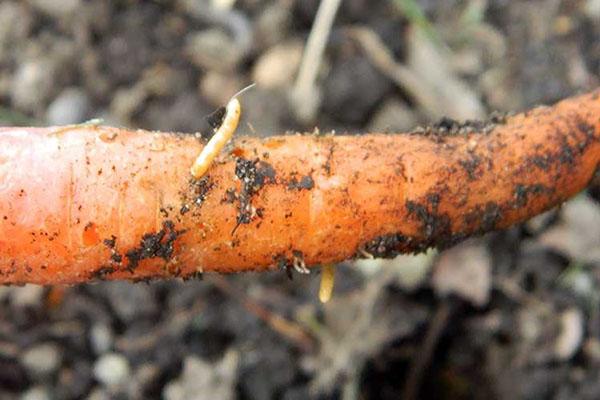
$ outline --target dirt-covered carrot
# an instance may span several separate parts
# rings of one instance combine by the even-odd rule
[[[96,126],[77,126],[58,128],[0,128],[0,283],[72,283],[98,279],[144,279],[153,277],[190,276],[207,271],[226,272],[302,267],[360,257],[389,257],[400,253],[417,252],[432,246],[449,246],[468,236],[511,225],[557,205],[584,188],[598,170],[600,159],[600,90],[511,117],[459,124],[449,120],[408,134],[369,134],[361,136],[288,135],[264,139],[240,138],[223,151],[201,179],[193,179],[189,170],[204,144],[189,135],[126,130]]]

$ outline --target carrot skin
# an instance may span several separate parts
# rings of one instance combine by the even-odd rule
[[[200,181],[191,180],[189,168],[203,147],[201,142],[189,135],[124,130],[106,127],[80,126],[53,128],[0,128],[0,283],[75,283],[98,279],[144,279],[162,277],[188,277],[201,272],[232,272],[331,263],[357,256],[391,257],[401,253],[418,252],[432,246],[447,247],[469,236],[507,227],[554,207],[586,187],[600,166],[600,91],[545,106],[490,125],[470,125],[457,134],[369,134],[361,136],[318,136],[304,135],[238,139],[231,150],[223,153]]]

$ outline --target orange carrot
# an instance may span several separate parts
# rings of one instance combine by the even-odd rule
[[[0,283],[74,283],[97,279],[143,279],[157,277],[188,277],[205,271],[230,272],[267,269],[276,267],[295,268],[365,256],[388,257],[401,253],[418,252],[432,246],[447,247],[469,236],[513,225],[563,202],[587,186],[600,166],[600,90],[514,116],[461,124],[448,121],[407,134],[368,134],[361,136],[298,135],[238,139],[228,151],[222,152],[201,180],[192,180],[189,169],[204,145],[191,135],[137,131],[84,125],[58,128],[0,128]]]

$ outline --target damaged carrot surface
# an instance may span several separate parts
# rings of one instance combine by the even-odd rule
[[[600,90],[518,115],[460,124],[449,120],[407,134],[367,134],[362,136],[292,135],[267,138],[238,138],[222,153],[199,181],[192,178],[189,170],[204,143],[191,135],[126,130],[99,126],[80,126],[45,128],[0,128],[0,283],[73,283],[99,279],[123,279],[140,280],[159,277],[191,277],[203,272],[257,271],[272,268],[296,269],[358,257],[392,257],[400,253],[419,252],[431,246],[447,247],[469,236],[513,225],[561,203],[586,187],[600,166]]]

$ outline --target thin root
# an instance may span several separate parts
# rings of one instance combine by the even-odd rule
[[[304,274],[308,274],[311,272],[310,271],[306,266],[303,256],[294,255],[293,259],[292,260],[292,265],[294,269],[295,270],[299,273]]]

